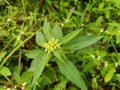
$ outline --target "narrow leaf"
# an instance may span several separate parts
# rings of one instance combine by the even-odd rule
[[[30,72],[34,72],[37,68],[38,64],[42,59],[42,54],[40,54],[36,57],[35,57],[31,63],[31,65],[29,69],[27,70]]]
[[[0,68],[0,74],[4,76],[8,76],[12,75],[9,69],[10,68],[8,68],[4,66]]]
[[[33,86],[36,82],[38,78],[39,78],[43,71],[46,65],[50,59],[50,53],[47,53],[43,55],[42,59],[40,58],[41,59],[40,62],[39,62],[34,74],[32,82],[32,84]]]
[[[73,31],[62,38],[61,43],[63,44],[68,42],[72,39],[77,36],[82,29],[77,30]]]
[[[111,68],[106,75],[104,79],[106,84],[108,82],[112,79],[112,78],[116,70],[114,69],[116,68]]]
[[[1,52],[0,55],[0,63],[1,61],[6,54],[6,52]]]
[[[65,62],[64,56],[63,58],[59,50],[54,50],[53,53],[55,57],[63,63],[65,63],[64,60]]]
[[[17,72],[13,72],[13,78],[17,83],[18,84],[22,84],[22,80],[20,76]]]
[[[44,43],[46,43],[46,40],[43,34],[41,33],[43,32],[36,32],[36,42],[39,46],[44,47]]]
[[[103,37],[99,36],[80,36],[78,37],[77,37],[73,39],[62,47],[65,49],[68,50],[78,50],[86,47],[90,45],[95,43]]]
[[[29,72],[28,71],[24,72],[21,76],[22,81],[27,83],[31,82],[32,76],[33,76],[33,72]]]
[[[65,79],[63,80],[56,85],[55,86],[53,89],[54,90],[62,90],[60,89],[64,90],[66,88],[67,80],[68,79]]]
[[[51,24],[47,21],[47,17],[46,16],[43,27],[43,32],[48,41],[52,39],[52,31],[50,25]]]
[[[32,50],[28,50],[25,54],[26,57],[29,58],[33,59],[34,58],[38,56],[39,55],[43,54],[43,50],[39,49],[36,49]]]
[[[63,33],[59,25],[57,24],[59,23],[55,23],[55,25],[53,29],[53,36],[58,39],[61,40],[62,36],[63,38]]]
[[[67,77],[65,78],[67,78],[73,83],[80,88],[82,89],[80,90],[87,90],[87,88],[83,79],[82,76],[80,76],[79,72],[71,61],[67,60],[67,61],[64,62],[66,63],[63,63],[59,61],[57,61],[58,66],[63,75]]]

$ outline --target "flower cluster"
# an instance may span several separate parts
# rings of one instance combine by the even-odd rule
[[[49,52],[48,53],[53,51],[55,49],[60,48],[61,43],[59,43],[58,39],[52,39],[47,43],[45,43],[45,52]]]

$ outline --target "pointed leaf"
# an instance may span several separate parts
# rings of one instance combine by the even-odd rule
[[[104,81],[105,79],[105,83],[109,82],[112,78],[116,70],[114,69],[116,68],[111,68],[106,75]]]
[[[36,69],[33,77],[32,84],[33,86],[35,84],[38,78],[39,78],[43,71],[45,67],[50,59],[50,53],[47,53],[43,55],[42,60],[40,60]],[[40,59],[41,59],[41,58],[40,57]]]
[[[66,63],[64,62],[66,58],[64,59],[63,55],[60,54],[62,53],[58,50],[54,50],[53,53],[55,57],[63,63]]]
[[[31,82],[32,76],[33,76],[33,72],[29,72],[28,71],[24,72],[21,76],[22,81],[27,83]]]
[[[63,80],[56,85],[55,86],[53,89],[54,90],[62,90],[60,89],[64,90],[66,88],[67,80],[68,79],[65,79]]]
[[[52,30],[50,26],[50,24],[47,20],[47,18],[46,16],[43,27],[43,32],[48,41],[52,39]]]
[[[4,66],[0,68],[0,74],[4,76],[8,76],[12,75],[12,74],[9,69],[10,68],[8,68]]]
[[[87,88],[83,79],[82,76],[80,76],[79,72],[71,61],[67,60],[67,61],[64,62],[66,63],[63,63],[59,61],[57,61],[58,66],[63,75],[67,77],[65,78],[67,78],[73,83],[80,88],[82,89],[80,90],[87,90]]]
[[[39,46],[44,47],[44,45],[46,42],[46,40],[43,34],[41,33],[43,32],[36,32],[36,42]]]
[[[59,23],[55,23],[55,25],[53,29],[53,36],[58,39],[61,40],[62,36],[63,38],[63,33],[59,25],[57,24]]]
[[[73,31],[62,38],[61,43],[63,44],[68,42],[72,39],[77,36],[82,29],[77,30]]]
[[[31,58],[32,59],[36,57],[40,54],[40,55],[43,54],[43,50],[39,49],[35,49],[33,50],[28,50],[25,54],[25,55],[27,58]]]
[[[90,45],[95,43],[103,37],[99,36],[80,36],[78,37],[77,37],[73,39],[62,47],[65,49],[68,50],[78,50],[86,47]]]
[[[21,78],[19,74],[17,72],[13,72],[13,78],[17,83],[18,84],[22,84],[23,83]]]
[[[6,52],[1,52],[0,55],[0,63],[1,61],[6,54]]]
[[[38,64],[42,58],[42,54],[40,54],[36,57],[35,57],[31,63],[31,65],[29,69],[28,70],[28,71],[33,72],[37,69]]]

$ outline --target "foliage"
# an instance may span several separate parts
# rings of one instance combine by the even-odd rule
[[[119,18],[120,14],[120,5],[119,0],[67,0],[31,0],[1,0],[0,3],[0,39],[0,90],[54,90],[102,90],[106,89],[111,90],[120,90],[120,73],[119,75],[120,57],[119,53],[120,51],[120,38],[119,40],[120,32]]]

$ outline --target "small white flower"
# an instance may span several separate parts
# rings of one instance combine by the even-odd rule
[[[105,67],[109,66],[108,65],[108,62],[103,62],[105,63]]]
[[[18,42],[20,40],[20,36],[18,36],[17,39]]]
[[[101,29],[100,31],[102,34],[103,30],[103,29]]]
[[[69,20],[67,19],[65,20],[66,24]]]
[[[98,55],[97,60],[100,60],[102,58],[99,56]]]
[[[64,27],[64,26],[63,22],[61,26]]]
[[[95,55],[94,56],[93,54],[89,56],[92,57],[94,60],[95,56]]]
[[[11,90],[11,88],[7,88],[6,90]]]
[[[26,86],[27,83],[25,81],[22,85],[22,86]]]
[[[7,22],[10,22],[11,21],[10,17],[8,20],[7,18]]]
[[[115,67],[117,68],[118,64],[119,63],[115,63]]]

